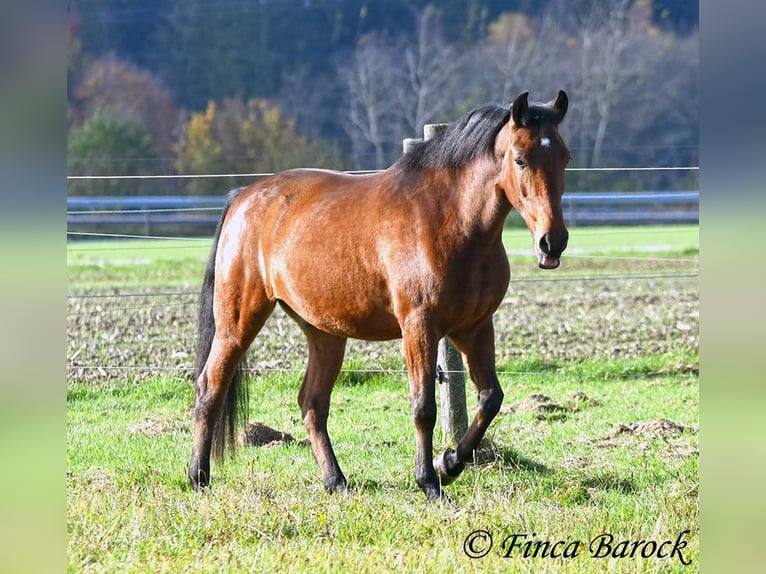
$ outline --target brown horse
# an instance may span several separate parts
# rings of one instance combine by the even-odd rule
[[[510,270],[501,236],[506,215],[515,207],[532,233],[540,268],[555,269],[569,239],[560,204],[569,152],[557,129],[569,105],[565,92],[560,91],[552,103],[529,103],[526,91],[508,108],[484,106],[467,113],[432,140],[419,144],[382,173],[353,175],[330,171],[299,169],[279,173],[229,194],[216,234],[202,289],[196,383],[195,432],[189,474],[193,487],[202,488],[209,483],[211,450],[220,458],[226,442],[230,446],[243,405],[239,363],[278,302],[300,326],[308,341],[308,365],[298,397],[303,419],[327,491],[344,491],[347,485],[326,431],[331,392],[342,365],[347,337],[369,340],[403,339],[403,351],[409,375],[411,407],[416,433],[415,480],[429,499],[442,497],[442,485],[452,482],[462,471],[500,407],[503,396],[495,371],[493,315],[509,286]],[[437,344],[446,335],[462,354],[479,396],[475,419],[454,450],[448,449],[432,460]]]

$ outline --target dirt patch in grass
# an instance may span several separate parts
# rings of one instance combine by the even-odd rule
[[[697,427],[690,425],[683,425],[667,419],[662,418],[654,420],[625,423],[616,423],[609,433],[595,442],[599,448],[607,448],[616,446],[628,440],[635,439],[639,441],[636,446],[640,451],[649,448],[650,441],[659,440],[665,444],[671,454],[680,457],[690,456],[700,454],[695,444],[690,444],[688,440],[682,441],[682,437],[697,433]]]
[[[238,445],[242,446],[269,447],[295,442],[295,438],[288,433],[276,430],[267,426],[260,422],[251,422],[246,424],[244,430],[240,431],[237,440]]]
[[[665,437],[678,436],[685,432],[697,432],[693,427],[686,427],[673,421],[665,419],[659,419],[651,421],[642,421],[630,423],[617,423],[606,438],[614,438],[620,435],[648,435]]]
[[[589,397],[581,391],[576,391],[563,401],[557,401],[546,395],[539,393],[533,393],[521,401],[501,407],[501,413],[531,413],[535,414],[538,420],[566,420],[567,414],[577,412],[587,406],[595,406],[601,403]]]
[[[151,417],[143,420],[129,427],[128,430],[131,434],[141,434],[153,436],[168,432],[185,431],[189,431],[189,425],[183,421],[162,419]]]
[[[511,285],[505,300],[495,314],[496,350],[497,365],[503,366],[542,357],[552,365],[571,364],[596,358],[631,359],[650,355],[681,356],[698,353],[699,298],[696,281],[688,278],[662,281],[638,280],[572,282],[556,281]],[[67,350],[68,382],[89,383],[129,379],[134,381],[169,372],[187,380],[192,378],[195,348],[198,299],[196,292],[177,292],[156,288],[157,294],[124,289],[95,287],[79,291],[67,302]],[[278,308],[254,342],[249,353],[250,363],[257,370],[290,369],[300,373],[306,366],[306,345],[300,329]],[[346,359],[348,364],[367,369],[403,369],[400,341],[378,342],[349,341]],[[672,358],[664,368],[668,374],[681,373],[697,375],[697,364],[673,363]]]

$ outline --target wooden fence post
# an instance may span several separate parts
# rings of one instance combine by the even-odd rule
[[[442,434],[442,441],[448,444],[456,445],[468,429],[468,419],[466,401],[464,367],[460,353],[447,337],[440,339],[438,347],[437,368],[439,387]],[[425,124],[424,129],[424,140],[429,140],[448,127],[447,124]],[[412,138],[408,138],[403,141],[403,146],[405,154],[415,143],[423,140]]]
[[[423,139],[421,138],[407,138],[403,139],[403,153],[406,153],[416,144],[423,141]]]

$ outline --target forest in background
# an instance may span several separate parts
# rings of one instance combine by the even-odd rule
[[[450,121],[486,101],[506,105],[523,90],[530,90],[533,101],[551,99],[561,87],[570,95],[570,111],[560,129],[574,156],[571,167],[685,166],[698,165],[698,3],[679,0],[448,0],[436,3],[416,0],[69,0],[68,5],[68,175],[120,175],[246,173],[273,171],[301,165],[350,170],[385,168],[400,155],[402,138],[421,136],[424,123]],[[568,176],[569,190],[636,190],[697,189],[697,173],[673,172],[577,172]],[[221,179],[69,181],[68,195],[163,194],[222,194]]]

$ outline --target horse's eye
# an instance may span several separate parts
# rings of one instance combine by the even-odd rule
[[[526,162],[523,158],[519,157],[517,157],[513,160],[516,164],[518,166],[523,169],[524,168],[527,166]]]

